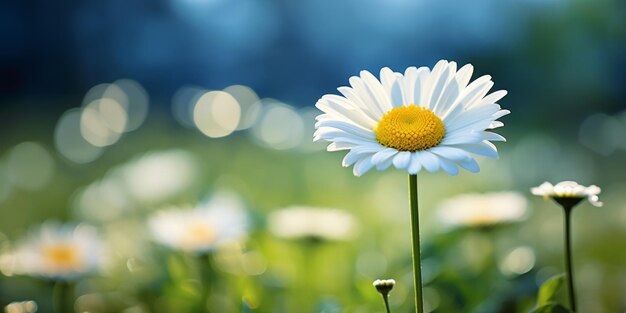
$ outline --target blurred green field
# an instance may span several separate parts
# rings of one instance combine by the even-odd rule
[[[0,205],[1,246],[4,257],[0,261],[0,303],[3,307],[14,301],[35,300],[40,312],[52,312],[52,282],[12,272],[8,256],[17,242],[32,228],[48,220],[94,225],[105,239],[109,258],[103,271],[75,281],[75,307],[77,312],[195,312],[203,266],[211,270],[209,302],[214,312],[384,312],[384,305],[371,284],[375,279],[392,278],[398,282],[390,297],[393,312],[413,311],[409,216],[406,175],[398,170],[372,171],[357,179],[348,168],[341,168],[342,153],[325,153],[322,143],[303,152],[300,145],[283,151],[260,145],[244,130],[223,138],[207,138],[198,131],[182,128],[165,117],[152,114],[140,129],[128,134],[92,163],[77,165],[60,156],[49,141],[39,142],[49,155],[53,169],[46,183],[30,191],[15,185],[15,173],[37,180],[40,175],[29,167],[9,168],[12,146],[2,151],[3,195]],[[580,312],[624,312],[626,308],[626,202],[623,178],[623,150],[607,158],[577,144],[575,139],[558,133],[528,132],[523,125],[507,125],[502,132],[509,142],[498,144],[500,160],[480,159],[481,173],[462,172],[457,178],[440,173],[419,173],[419,184],[426,307],[429,312],[528,312],[534,305],[538,285],[551,275],[562,272],[562,213],[556,204],[531,195],[528,189],[545,181],[572,179],[586,185],[596,184],[603,188],[600,198],[606,205],[598,209],[584,202],[573,213],[574,261]],[[203,257],[169,249],[153,241],[145,223],[152,212],[170,207],[194,205],[220,191],[235,193],[243,200],[250,220],[249,234],[242,240],[218,249]],[[183,188],[108,208],[110,193],[101,198],[81,198],[87,187],[115,180],[121,170],[145,156],[163,152],[184,154],[192,174]],[[437,209],[441,201],[460,194],[515,190],[528,197],[529,205],[526,221],[486,228],[450,228],[437,218]],[[358,226],[356,236],[339,240],[315,236],[297,239],[281,238],[268,229],[268,214],[279,209],[297,205],[341,209],[353,216]],[[144,194],[168,181],[172,184],[172,172],[145,172]],[[51,132],[47,129],[39,129],[41,135]]]

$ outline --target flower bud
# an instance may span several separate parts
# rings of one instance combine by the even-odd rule
[[[383,280],[377,279],[377,280],[373,282],[373,286],[376,288],[378,292],[385,296],[392,290],[395,285],[395,280],[393,279],[389,279]]]

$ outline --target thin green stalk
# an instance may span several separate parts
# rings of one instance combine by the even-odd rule
[[[385,304],[386,309],[386,313],[391,313],[389,305],[388,296],[389,295],[383,295],[383,299]]]
[[[422,290],[421,267],[420,245],[419,232],[419,222],[418,199],[417,175],[409,175],[410,206],[411,208],[412,244],[412,255],[414,279],[416,312],[421,313],[423,312],[423,294]]]
[[[60,281],[56,281],[53,286],[53,305],[55,313],[68,313],[74,311],[68,303],[68,297],[71,292],[70,290],[70,286],[68,282]]]
[[[211,291],[211,284],[215,282],[215,274],[212,268],[210,261],[210,254],[202,254],[197,256],[196,255],[196,259],[200,276],[201,290],[200,301],[199,305],[200,312],[209,313],[210,311],[208,307],[208,304]]]
[[[565,268],[567,275],[570,306],[573,312],[576,312],[576,300],[574,288],[574,283],[572,267],[571,242],[571,215],[572,207],[564,207],[565,216],[564,221],[564,230],[565,244],[564,248],[565,252]]]

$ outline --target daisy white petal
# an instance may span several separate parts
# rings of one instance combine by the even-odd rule
[[[362,80],[361,77],[356,76],[352,76],[349,80],[351,86],[356,95],[360,98],[367,107],[378,116],[382,116],[384,113],[384,109],[386,105],[386,100],[378,104],[376,97],[371,91],[367,83]]]
[[[453,162],[443,157],[442,157],[437,160],[439,160],[441,169],[452,176],[454,176],[458,175],[459,171],[458,167],[457,167],[456,163]]]
[[[387,92],[389,91],[396,80],[396,74],[390,69],[391,68],[385,67],[380,71],[381,83],[383,87]]]
[[[390,159],[395,155],[399,152],[398,151],[394,149],[390,148],[386,148],[386,149],[379,151],[372,156],[372,163],[376,165],[377,165]]]
[[[402,106],[406,103],[405,97],[403,93],[403,89],[401,86],[402,83],[401,80],[396,80],[392,85],[390,89],[390,93],[391,103],[394,108]]]
[[[418,153],[411,153],[411,160],[409,166],[407,170],[409,174],[416,174],[421,170],[422,166],[418,158]]]
[[[320,128],[323,127],[329,127],[338,129],[350,134],[363,138],[370,139],[374,139],[375,137],[373,133],[367,130],[355,125],[350,123],[337,120],[326,120],[322,121],[317,121],[316,126]]]
[[[460,68],[456,75],[456,78],[460,88],[462,89],[466,87],[470,80],[473,73],[473,67],[471,64],[467,64]]]
[[[495,121],[491,122],[488,128],[489,129],[493,129],[501,127],[505,126],[504,125],[504,123],[499,121]]]
[[[365,114],[371,118],[377,121],[382,117],[382,113],[377,110],[373,111],[371,107],[364,102],[357,94],[353,88],[347,87],[339,87],[338,90],[347,100],[354,104],[354,106],[358,108]]]
[[[505,96],[507,95],[507,91],[505,90],[498,90],[488,95],[482,99],[481,104],[482,105],[492,103],[496,103]]]
[[[328,112],[335,115],[343,117],[346,120],[351,120],[355,122],[358,126],[371,128],[376,126],[376,122],[361,111],[349,106],[347,101],[343,98],[336,95],[326,95],[315,105],[320,109]]]
[[[446,146],[438,146],[431,149],[430,152],[442,157],[449,159],[449,160],[460,161],[471,157],[468,152],[458,147]]]
[[[475,159],[471,158],[467,159],[465,159],[460,161],[458,164],[465,169],[473,173],[476,173],[480,171],[480,168],[478,164]]]
[[[430,172],[434,172],[438,170],[440,166],[439,163],[439,158],[432,153],[428,151],[420,151],[418,154],[420,162],[425,169]]]
[[[393,158],[389,158],[375,165],[376,169],[380,171],[384,170],[388,168],[392,165],[393,161]]]
[[[462,144],[454,146],[465,151],[476,154],[492,158],[498,158],[498,154],[496,146],[491,143],[486,141],[480,143],[474,144]]]
[[[389,98],[386,91],[382,85],[377,78],[373,76],[370,72],[366,71],[361,71],[360,76],[363,81],[364,82],[368,92],[373,99],[380,105],[383,111],[386,111],[391,109]]]
[[[496,104],[491,104],[465,111],[461,113],[454,119],[448,119],[444,121],[448,133],[452,133],[458,130],[462,131],[481,130],[486,129],[491,123],[493,121],[492,116],[500,110],[500,106]]]
[[[472,106],[480,96],[482,94],[486,94],[494,84],[491,81],[491,76],[485,75],[480,77],[468,85],[461,94],[458,101],[463,104],[466,109]]]
[[[352,149],[344,158],[342,162],[342,166],[346,167],[351,165],[368,155],[372,155],[380,150],[379,146],[369,145],[359,146]]]
[[[468,143],[478,143],[482,141],[480,134],[475,132],[466,133],[462,132],[457,132],[447,136],[442,140],[441,145],[454,145]]]
[[[372,156],[368,156],[356,162],[353,168],[353,174],[356,176],[360,176],[371,169],[374,165],[371,160]]]
[[[393,162],[394,166],[398,169],[403,169],[407,168],[410,164],[411,157],[411,153],[407,151],[404,151],[400,152],[394,157]]]
[[[425,93],[425,98],[423,98],[423,103],[419,104],[425,107],[434,112],[434,107],[447,80],[449,73],[448,62],[444,60],[440,60],[435,66],[430,77],[429,89]]]
[[[482,132],[481,133],[481,137],[483,140],[490,141],[506,141],[506,138],[498,134],[492,132],[484,131]]]
[[[411,103],[415,104],[424,103],[421,99],[421,97],[425,96],[425,90],[427,90],[428,85],[426,81],[430,74],[430,70],[426,67],[422,67],[416,70],[416,77],[414,81],[408,83],[405,89],[412,89],[413,94],[409,100],[408,98],[406,103]]]

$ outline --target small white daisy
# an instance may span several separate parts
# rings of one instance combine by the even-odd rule
[[[505,141],[504,137],[486,130],[504,126],[497,119],[511,112],[502,109],[496,102],[507,94],[503,89],[487,95],[493,84],[490,76],[485,75],[470,83],[473,67],[470,63],[457,70],[457,63],[443,60],[438,62],[432,70],[426,67],[408,67],[402,75],[384,67],[380,72],[380,80],[367,71],[361,71],[359,76],[354,76],[349,79],[351,87],[338,87],[342,96],[329,94],[322,97],[315,106],[325,113],[318,116],[314,140],[325,140],[330,142],[327,151],[350,150],[342,161],[344,167],[354,165],[353,172],[358,177],[373,167],[381,171],[392,165],[396,168],[405,170],[410,174],[416,174],[423,168],[430,172],[442,170],[452,175],[458,175],[458,165],[473,173],[479,172],[479,166],[470,153],[495,158],[499,157],[496,148],[490,141]]]
[[[300,206],[293,206],[287,208],[275,211],[270,214],[268,218],[268,227],[272,233],[279,237],[290,239],[304,239],[309,238],[339,241],[353,239],[357,231],[358,225],[356,221],[352,215],[340,209],[323,208]]]
[[[223,245],[240,239],[247,234],[247,218],[241,201],[234,196],[219,195],[214,197],[211,201],[194,208],[176,208],[159,211],[149,218],[148,225],[153,236],[156,241],[171,248],[188,252],[199,253],[208,252]]]
[[[561,204],[571,205],[573,206],[585,198],[593,205],[600,208],[603,204],[599,199],[598,194],[602,191],[597,185],[592,185],[587,187],[579,184],[573,181],[562,181],[553,186],[550,182],[545,182],[539,186],[531,188],[531,193],[535,195],[541,196],[545,199],[551,198]]]
[[[37,229],[31,232],[25,240],[21,242],[13,255],[15,262],[15,273],[61,280],[75,279],[87,274],[94,273],[102,269],[105,255],[104,243],[96,231],[91,227],[84,225],[64,225],[54,222],[46,222]]]
[[[464,194],[444,201],[439,207],[437,212],[439,218],[445,225],[456,226],[477,227],[493,225],[503,223],[511,223],[521,221],[524,217],[527,210],[527,202],[526,198],[516,192],[492,192],[494,193],[474,194]]]

